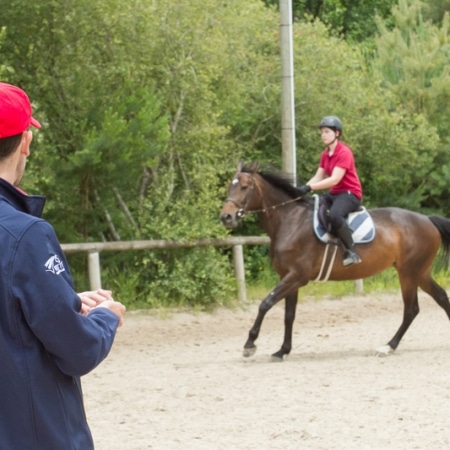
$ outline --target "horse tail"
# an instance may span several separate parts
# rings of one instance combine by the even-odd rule
[[[441,236],[444,253],[444,257],[448,260],[450,253],[450,219],[445,218],[441,216],[429,216],[429,218],[438,230]]]

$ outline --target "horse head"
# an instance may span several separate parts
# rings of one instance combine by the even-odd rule
[[[256,195],[256,180],[258,164],[254,163],[249,167],[244,167],[241,161],[239,162],[236,173],[228,187],[228,196],[220,214],[220,218],[224,226],[228,228],[236,228],[240,219],[244,217],[246,213],[260,207],[260,200],[258,195]]]

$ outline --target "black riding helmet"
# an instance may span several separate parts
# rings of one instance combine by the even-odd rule
[[[343,126],[341,121],[338,117],[334,116],[325,116],[321,121],[319,125],[319,128],[326,127],[334,130],[335,131],[339,131],[341,135],[343,131]]]

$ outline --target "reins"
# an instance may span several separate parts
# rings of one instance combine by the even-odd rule
[[[303,196],[300,196],[293,199],[288,200],[281,203],[277,204],[267,207],[261,209],[244,211],[244,214],[251,213],[256,213],[265,212],[269,210],[272,210],[290,203],[295,202],[303,198]]]

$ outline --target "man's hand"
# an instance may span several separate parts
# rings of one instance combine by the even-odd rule
[[[80,311],[82,315],[87,315],[91,309],[97,306],[101,303],[107,300],[112,300],[112,291],[99,289],[95,291],[89,291],[83,292],[78,294],[82,302],[81,311]]]
[[[123,325],[123,317],[125,313],[126,309],[124,305],[119,302],[115,301],[111,299],[112,300],[108,300],[104,301],[98,305],[91,309],[102,308],[107,308],[119,317],[119,327]]]

